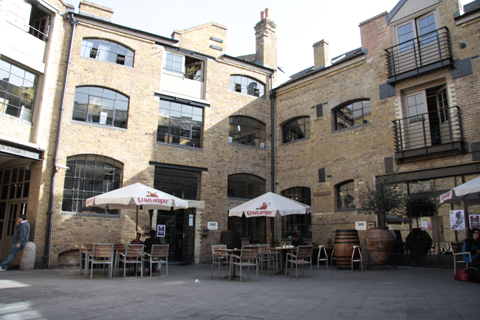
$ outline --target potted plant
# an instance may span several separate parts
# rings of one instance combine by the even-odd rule
[[[366,240],[367,248],[371,255],[372,260],[378,265],[385,265],[394,249],[396,240],[392,233],[390,233],[386,227],[386,214],[400,215],[405,213],[406,205],[408,197],[405,188],[404,182],[398,180],[396,174],[392,174],[384,176],[380,179],[376,179],[374,183],[366,185],[366,189],[360,200],[360,207],[362,211],[368,214],[375,214],[377,222],[376,228],[369,229]]]

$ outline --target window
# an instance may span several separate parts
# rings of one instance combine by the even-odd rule
[[[0,60],[0,113],[3,113],[31,122],[37,86],[37,76],[22,68],[3,60]]]
[[[302,238],[312,239],[311,222],[311,213],[304,214],[289,215],[282,217],[282,238],[287,238],[292,235],[296,233],[300,234]],[[283,196],[305,204],[311,206],[311,193],[310,188],[302,187],[295,187],[282,191],[281,194]]]
[[[119,93],[109,89],[98,87],[86,86],[84,87],[77,87],[75,91],[73,118],[73,120],[95,123],[100,125],[111,126],[122,128],[127,128],[128,113],[129,105],[129,98]]]
[[[415,19],[396,27],[397,39],[399,45],[399,49],[400,53],[410,50],[414,49],[414,38],[420,37],[420,41],[419,45],[424,46],[430,43],[436,42],[438,37],[436,30],[435,16],[435,12],[433,12]]]
[[[91,212],[117,214],[118,210],[110,210],[98,207],[86,207],[86,199],[120,188],[123,177],[123,164],[111,158],[98,155],[88,154],[67,157],[66,165],[70,168],[65,174],[64,188],[62,204],[62,211],[74,212],[78,213],[86,211]]]
[[[155,167],[154,184],[154,188],[183,199],[196,200],[200,200],[201,172],[195,171],[168,168],[157,166]]]
[[[254,146],[262,148],[265,148],[265,141],[266,133],[265,124],[255,119],[243,116],[230,116],[229,139],[229,143],[240,144]]]
[[[228,176],[228,198],[239,198],[252,199],[258,197],[266,192],[266,181],[259,177],[249,174],[236,174]]]
[[[333,110],[334,116],[334,126],[335,130],[339,130],[370,122],[371,120],[371,111],[370,100],[365,100],[363,101],[358,101],[342,106],[338,107]]]
[[[167,52],[166,55],[165,67],[165,71],[171,73],[179,75],[191,80],[199,81],[203,81],[203,61],[192,57],[179,55],[173,53]]]
[[[355,198],[354,181],[352,180],[353,181],[348,181],[341,184],[337,185],[336,189],[337,193],[336,195],[337,197],[337,209],[346,209],[355,208]]]
[[[230,75],[230,90],[244,94],[259,97],[264,97],[265,92],[264,85],[258,81],[248,77],[239,75]]]
[[[133,67],[134,57],[134,52],[131,50],[117,43],[111,41],[99,39],[85,39],[82,41],[81,56],[122,65]]]
[[[161,99],[160,102],[158,124],[157,141],[159,142],[179,145],[197,148],[202,148],[203,112],[203,108]]]
[[[285,143],[297,140],[308,139],[310,136],[310,126],[309,117],[303,117],[301,118],[297,118],[289,121],[282,125],[283,143]]]

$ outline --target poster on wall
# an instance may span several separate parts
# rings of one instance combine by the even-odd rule
[[[451,210],[449,211],[450,215],[450,220],[451,230],[465,230],[464,210]]]
[[[470,229],[476,228],[480,228],[480,215],[470,215],[469,217]]]
[[[157,225],[157,237],[165,237],[165,225]]]
[[[432,230],[431,222],[431,218],[429,217],[422,217],[421,220],[421,229],[424,230]]]

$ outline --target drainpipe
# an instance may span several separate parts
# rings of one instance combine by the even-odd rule
[[[275,179],[275,105],[276,89],[273,89],[273,72],[270,76],[271,92],[270,96],[271,104],[271,192],[275,194],[275,186],[276,188]],[[272,233],[272,242],[271,246],[274,247],[276,242],[276,230],[275,226],[276,216],[273,220],[272,227],[273,228]]]
[[[78,23],[74,18],[74,13],[70,11],[72,28],[71,38],[67,62],[63,88],[61,104],[60,108],[55,149],[54,157],[53,162],[51,179],[50,188],[50,192],[48,206],[47,218],[46,231],[44,252],[43,263],[43,268],[48,268],[49,262],[50,247],[51,227],[53,211],[54,186],[55,180],[57,157],[59,148],[59,144],[61,132],[61,126],[66,90],[67,80],[69,71],[69,67],[74,37],[75,29]],[[64,18],[69,19],[65,15]]]

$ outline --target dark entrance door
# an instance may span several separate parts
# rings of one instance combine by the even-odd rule
[[[195,209],[181,209],[183,210],[169,211],[165,211],[159,210],[157,214],[157,225],[165,225],[165,235],[164,239],[166,243],[170,245],[169,250],[169,262],[172,263],[174,262],[187,264],[193,262],[194,232],[194,217]]]

